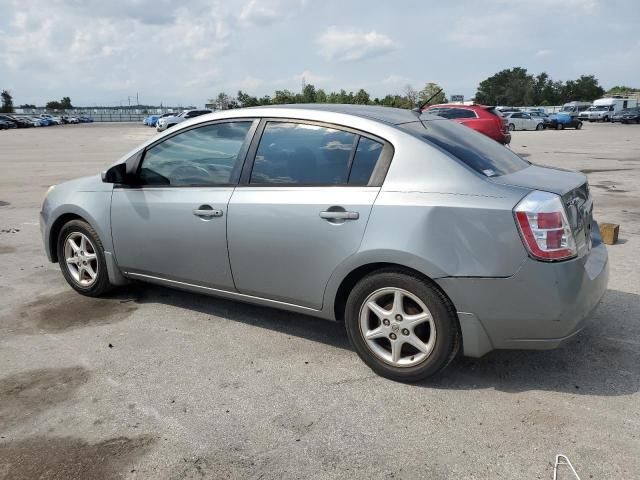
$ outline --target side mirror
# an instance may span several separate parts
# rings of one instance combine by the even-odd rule
[[[128,176],[127,173],[127,167],[125,163],[122,163],[114,165],[107,170],[102,173],[102,180],[104,183],[121,184],[126,184]]]

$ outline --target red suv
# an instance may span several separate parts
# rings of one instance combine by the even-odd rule
[[[422,111],[435,115],[450,119],[467,126],[503,144],[509,144],[511,140],[511,135],[505,120],[500,114],[495,111],[495,107],[480,105],[446,104],[428,106]]]

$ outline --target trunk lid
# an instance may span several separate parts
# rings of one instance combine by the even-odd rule
[[[547,167],[532,165],[531,166],[513,173],[489,178],[489,180],[497,184],[520,187],[525,189],[545,191],[560,195],[578,248],[578,256],[582,256],[591,249],[591,232],[593,217],[593,203],[586,175],[578,172],[552,167]]]

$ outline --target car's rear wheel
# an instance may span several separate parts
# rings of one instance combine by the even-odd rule
[[[71,220],[63,226],[58,237],[57,249],[58,259],[63,275],[70,286],[83,295],[92,296],[99,296],[110,290],[112,286],[109,282],[103,246],[95,230],[87,223],[81,220]]]
[[[575,128],[578,130],[582,128],[583,124],[582,122],[579,122],[577,123]]]
[[[559,130],[563,130],[564,128],[564,124],[560,123],[557,123],[556,125],[556,129]]]
[[[545,126],[541,123],[539,123],[537,124],[535,129],[538,131],[543,129],[544,127]]]
[[[508,126],[508,130],[511,131],[515,131],[515,125],[511,123]]]
[[[365,363],[378,374],[396,381],[413,382],[421,380],[436,373],[448,365],[459,349],[460,335],[454,308],[441,291],[418,276],[395,269],[387,269],[379,271],[364,278],[354,287],[348,299],[345,312],[345,323],[348,336],[353,347]]]

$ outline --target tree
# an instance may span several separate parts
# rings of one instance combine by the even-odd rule
[[[257,106],[261,104],[256,97],[251,96],[248,94],[239,90],[237,96],[237,101],[241,107],[248,107]]]
[[[563,90],[562,97],[562,102],[577,101],[592,101],[603,96],[605,91],[599,84],[598,80],[592,75],[583,75],[578,78],[579,79],[567,81]]]
[[[503,70],[486,79],[480,83],[475,98],[477,102],[492,105],[501,105],[518,106],[531,105],[533,102],[534,90],[534,79],[532,75],[528,74],[526,69],[519,67]]]
[[[60,102],[58,101],[48,101],[45,106],[47,110],[61,110],[62,108],[62,106]]]
[[[60,102],[62,109],[71,109],[73,108],[70,97],[63,97]]]
[[[357,104],[366,105],[370,103],[370,97],[368,93],[363,89],[360,89],[356,94],[354,97],[354,103]]]
[[[409,104],[408,108],[415,108],[418,104],[419,93],[408,83],[404,88],[403,92],[407,102]]]
[[[445,94],[443,90],[439,85],[435,83],[429,82],[425,86],[418,94],[418,103],[421,105],[429,99],[428,105],[440,104],[446,102]]]
[[[306,84],[303,89],[301,96],[302,103],[316,103],[316,90],[313,84]]]
[[[8,90],[3,90],[0,94],[1,100],[1,104],[0,111],[4,113],[13,113],[13,98],[11,94]]]
[[[37,108],[35,104],[23,104],[19,106],[19,108],[26,109],[33,109]]]
[[[607,91],[606,94],[613,95],[625,95],[627,94],[640,92],[640,88],[635,88],[624,86],[614,86]]]
[[[319,103],[327,103],[327,96],[326,92],[322,89],[318,89],[316,92],[316,102]]]
[[[272,100],[272,104],[287,104],[294,103],[295,96],[291,91],[284,89],[286,90],[277,90]]]
[[[216,109],[221,110],[226,110],[230,108],[231,106],[231,100],[232,100],[230,96],[224,92],[220,92],[217,96],[215,100],[215,103]]]

